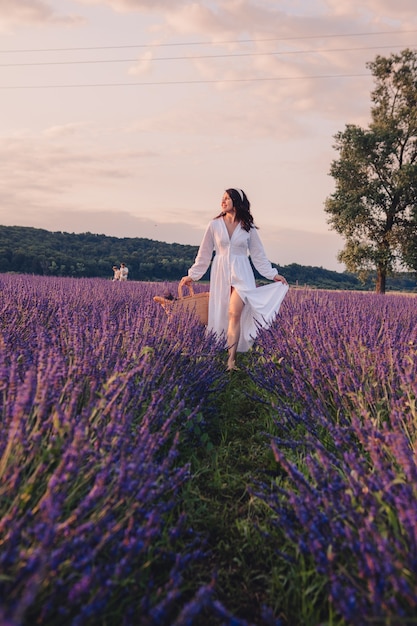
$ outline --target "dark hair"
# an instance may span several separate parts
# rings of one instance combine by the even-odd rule
[[[250,203],[244,191],[240,190],[241,194],[236,188],[230,188],[225,190],[226,192],[232,200],[233,206],[236,211],[236,219],[240,222],[243,229],[249,232],[251,228],[257,228],[254,224],[253,216],[250,211]],[[218,217],[222,216],[224,214],[222,212]]]

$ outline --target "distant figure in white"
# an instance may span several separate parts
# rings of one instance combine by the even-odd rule
[[[119,280],[122,281],[126,281],[128,277],[128,269],[124,263],[121,263],[120,270],[120,276]]]
[[[117,266],[113,266],[112,270],[113,268],[114,275],[112,280],[115,281],[119,281],[120,279],[120,270]]]

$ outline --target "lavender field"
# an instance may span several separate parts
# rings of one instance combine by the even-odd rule
[[[1,412],[0,437],[0,625],[212,625],[301,626],[417,623],[417,460],[416,456],[417,336],[417,297],[290,289],[274,327],[261,334],[252,351],[241,359],[239,372],[226,373],[223,345],[204,333],[195,318],[176,316],[169,320],[151,297],[175,290],[177,285],[11,275],[1,275],[0,358]]]
[[[287,538],[292,548],[287,559],[309,562],[315,576],[321,576],[332,608],[350,624],[417,624],[417,301],[415,297],[323,292],[299,292],[290,298],[280,324],[261,338],[251,364],[255,383],[268,392],[269,401],[275,408],[278,433],[272,440],[274,455],[280,469],[274,484],[261,485],[257,492],[276,514],[272,522]]]

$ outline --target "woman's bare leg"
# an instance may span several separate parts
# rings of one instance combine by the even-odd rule
[[[234,288],[232,287],[229,305],[228,320],[227,342],[228,350],[228,358],[227,369],[231,371],[235,366],[237,347],[240,335],[240,325],[242,310],[243,312],[244,303]]]

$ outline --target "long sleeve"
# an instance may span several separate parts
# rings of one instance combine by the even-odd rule
[[[249,251],[252,262],[259,273],[267,279],[271,280],[279,273],[271,264],[267,257],[262,243],[257,230],[255,228],[251,228],[250,232],[249,247]]]
[[[226,340],[229,324],[229,308],[231,289],[235,289],[244,303],[241,319],[241,332],[237,347],[238,352],[248,351],[260,328],[268,326],[278,311],[283,298],[289,287],[278,281],[258,288],[248,256],[248,252],[255,267],[262,275],[271,280],[277,275],[277,270],[273,268],[267,257],[259,235],[253,227],[247,232],[239,223],[230,237],[223,219],[215,219],[208,224],[194,263],[188,271],[188,276],[194,280],[200,280],[211,264],[210,281],[210,293],[207,328],[223,340]]]
[[[188,276],[195,281],[200,280],[207,270],[211,262],[214,249],[214,240],[211,225],[210,223],[207,227],[200,246],[194,263],[188,272]]]

